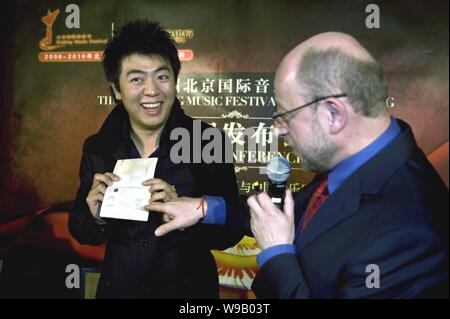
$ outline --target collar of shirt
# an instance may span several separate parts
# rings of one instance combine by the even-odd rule
[[[396,119],[391,116],[391,123],[384,133],[370,144],[360,151],[340,163],[330,171],[328,178],[328,189],[330,195],[354,172],[361,166],[374,156],[389,144],[401,133],[401,129]]]
[[[124,124],[122,128],[122,136],[125,140],[126,141],[130,156],[130,158],[141,158],[141,156],[135,144],[131,138],[130,135],[131,125],[128,117],[124,122]],[[159,157],[161,152],[160,148],[159,147],[148,157]]]

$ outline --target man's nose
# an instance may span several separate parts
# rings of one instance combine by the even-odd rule
[[[286,126],[281,123],[277,121],[275,121],[274,124],[274,134],[279,137],[282,137],[288,135],[288,130]]]
[[[144,95],[155,96],[156,94],[157,96],[159,91],[157,83],[152,79],[148,79],[145,81],[144,88],[144,92],[143,90]]]

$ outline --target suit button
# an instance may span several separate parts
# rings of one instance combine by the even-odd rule
[[[149,240],[145,239],[139,239],[138,242],[138,246],[141,247],[147,247],[149,244]]]

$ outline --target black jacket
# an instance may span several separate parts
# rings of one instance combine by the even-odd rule
[[[129,117],[123,105],[119,104],[112,111],[98,133],[88,138],[84,144],[80,170],[81,185],[78,190],[74,207],[70,213],[69,228],[72,235],[82,244],[97,245],[107,241],[103,270],[97,292],[97,297],[104,298],[218,298],[218,276],[215,262],[210,250],[214,249],[223,250],[236,244],[242,238],[242,233],[222,227],[212,225],[198,224],[183,231],[175,231],[165,236],[158,238],[154,236],[154,231],[161,223],[161,215],[150,213],[149,222],[141,222],[118,220],[110,220],[103,226],[98,225],[91,214],[85,200],[90,190],[94,174],[99,173],[112,172],[117,159],[130,158],[129,145]],[[186,163],[174,164],[170,158],[170,149],[177,141],[170,141],[170,134],[174,128],[180,127],[189,130],[191,137],[191,147],[194,139],[199,137],[193,134],[193,119],[185,115],[176,99],[161,135],[159,146],[159,157],[154,177],[160,178],[175,186],[178,196],[186,196],[199,197],[203,195],[221,196],[230,204],[235,203],[239,197],[233,164],[209,163]],[[202,122],[201,133],[210,126]],[[221,133],[222,145],[225,146],[226,136]],[[209,141],[201,141],[204,146]]]

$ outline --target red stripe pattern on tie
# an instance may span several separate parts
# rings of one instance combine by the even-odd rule
[[[323,203],[329,197],[328,192],[328,174],[324,173],[319,177],[319,181],[317,186],[312,195],[308,204],[303,222],[301,227],[301,231],[303,231]]]

